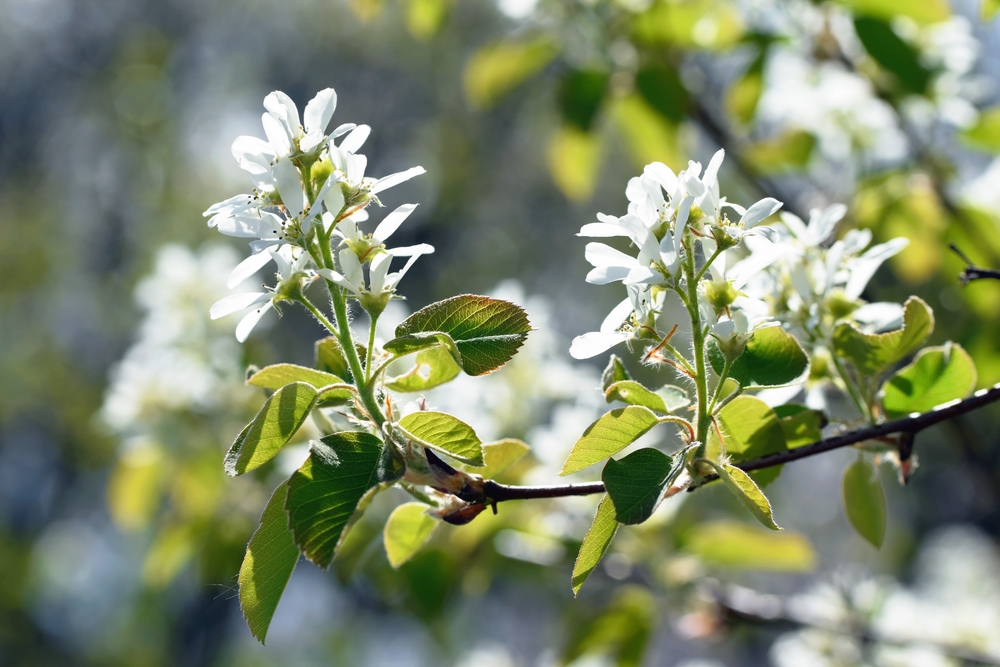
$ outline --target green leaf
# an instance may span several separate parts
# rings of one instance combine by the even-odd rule
[[[419,501],[398,506],[390,515],[385,525],[383,535],[385,547],[389,562],[393,568],[397,569],[412,558],[429,538],[439,522],[425,512],[429,507]]]
[[[972,126],[961,131],[959,135],[963,142],[975,148],[995,154],[1000,153],[1000,107],[992,107],[981,112],[976,123]],[[1000,0],[997,0],[997,7],[1000,7]]]
[[[670,481],[673,470],[673,459],[659,451],[651,448],[641,448],[618,460],[609,459],[604,468],[602,477],[607,493],[615,507],[617,521],[626,524],[640,524],[650,517],[660,502],[664,490]]]
[[[324,569],[329,566],[339,546],[344,530],[356,509],[369,490],[391,478],[394,474],[386,469],[383,443],[374,435],[360,432],[341,432],[323,438],[321,442],[313,442],[309,457],[289,479],[286,506],[290,526],[299,549],[311,562]]]
[[[231,475],[239,475],[259,467],[275,456],[291,439],[302,425],[316,403],[317,391],[312,385],[302,382],[295,382],[279,389],[268,398],[254,419],[238,436],[227,454],[224,465],[226,472]]]
[[[782,530],[774,521],[771,507],[769,501],[746,472],[732,465],[723,465],[710,461],[709,462],[729,489],[752,514],[765,526],[776,531]]]
[[[649,105],[672,123],[678,124],[684,121],[689,98],[689,94],[676,70],[671,67],[661,64],[648,64],[638,70],[635,76],[635,88],[641,96]]]
[[[594,520],[583,541],[575,563],[572,575],[572,584],[574,596],[578,594],[580,589],[607,551],[620,525],[615,518],[615,507],[609,496],[605,494],[599,504]]]
[[[436,34],[447,15],[451,4],[450,0],[406,0],[404,4],[404,16],[407,29],[414,38],[421,41],[427,41]]]
[[[507,301],[477,295],[460,295],[427,306],[412,314],[397,327],[395,333],[397,338],[423,332],[442,332],[448,334],[455,342],[461,355],[463,369],[468,375],[477,376],[487,374],[501,367],[514,356],[527,337],[531,329],[526,313],[521,307]]]
[[[415,366],[409,371],[386,382],[386,386],[391,390],[404,393],[425,391],[448,382],[455,378],[461,371],[461,367],[456,362],[447,348],[442,345],[419,351],[415,358]]]
[[[801,130],[789,130],[774,138],[758,141],[749,145],[746,150],[747,157],[758,171],[763,175],[778,174],[803,169],[808,163],[817,142],[815,137],[808,132]]]
[[[493,106],[502,97],[521,83],[543,69],[559,52],[558,47],[547,37],[538,37],[533,39],[516,41],[506,40],[486,45],[475,52],[466,65],[464,75],[464,86],[466,98],[472,107],[479,108],[487,108]]]
[[[843,494],[846,513],[851,524],[859,534],[877,548],[881,547],[884,537],[886,525],[886,507],[884,493],[876,468],[864,458],[859,458],[848,467],[843,478]]]
[[[462,357],[453,339],[447,333],[432,331],[424,331],[402,336],[389,341],[383,346],[386,351],[390,352],[397,358],[416,352],[439,346],[446,350],[455,362],[460,365],[462,364]]]
[[[747,344],[744,352],[732,365],[730,376],[746,388],[772,388],[790,385],[802,380],[809,372],[809,358],[794,336],[778,326],[757,330]],[[710,363],[717,373],[721,373],[724,367],[724,358],[713,338],[708,345]]]
[[[913,362],[892,376],[882,387],[882,401],[886,416],[892,419],[903,417],[911,413],[926,412],[941,404],[966,397],[975,389],[977,378],[975,365],[969,354],[958,344],[949,342],[942,346],[922,349]]]
[[[568,124],[584,132],[589,132],[593,123],[599,112],[607,91],[609,76],[607,72],[600,70],[580,70],[574,69],[569,71],[562,77],[558,94],[558,101],[563,120]]]
[[[785,437],[787,449],[792,449],[811,444],[822,439],[822,429],[824,422],[824,416],[822,412],[799,405],[787,404],[773,408],[774,412],[778,415]]]
[[[488,479],[494,478],[526,455],[531,450],[528,444],[516,439],[509,438],[484,444],[483,449],[484,466],[476,470],[477,473]]]
[[[476,466],[484,465],[482,443],[472,427],[450,414],[432,411],[418,411],[404,417],[398,421],[398,425],[408,436],[424,445],[442,452],[464,463]]]
[[[651,391],[639,383],[631,380],[624,380],[611,385],[606,389],[605,396],[607,403],[617,400],[632,405],[643,406],[665,414],[673,412],[690,404],[690,399],[682,388],[670,385],[665,386],[657,392]]]
[[[947,0],[921,0],[917,3],[910,0],[840,0],[840,4],[849,8],[858,15],[874,16],[887,20],[891,20],[901,16],[909,17],[918,23],[925,24],[937,23],[948,19],[952,14]]]
[[[1000,0],[982,0],[980,7],[980,16],[982,21],[987,22],[992,20],[1000,9]]]
[[[555,131],[549,142],[546,153],[548,167],[554,181],[564,195],[573,200],[583,200],[589,198],[593,191],[601,165],[602,137],[596,132],[586,132],[572,125],[563,125]]]
[[[326,388],[316,400],[323,400],[346,401],[354,397],[352,392],[340,377],[327,372],[292,364],[283,363],[269,366],[258,371],[247,379],[247,384],[253,386],[260,387],[266,390],[274,391],[294,382],[303,382],[312,386],[318,390]]]
[[[708,564],[720,567],[747,570],[794,572],[808,572],[814,570],[818,557],[805,535],[785,531],[776,533],[733,521],[718,521],[698,525],[690,530],[685,540],[684,550],[695,555]]]
[[[724,407],[717,416],[724,439],[725,450],[734,463],[787,450],[787,444],[781,422],[776,413],[765,403],[757,398],[749,396],[738,396]],[[754,478],[758,484],[765,486],[777,478],[781,471],[780,465],[753,472]],[[710,443],[718,439],[713,433],[710,437]]]
[[[659,423],[659,419],[650,409],[640,406],[630,406],[608,412],[589,426],[574,446],[559,476],[571,474],[603,460],[622,450]]]
[[[878,334],[863,333],[854,323],[841,323],[835,331],[833,339],[835,355],[852,362],[859,372],[866,376],[874,376],[884,371],[918,347],[932,332],[934,325],[933,313],[924,301],[912,295],[904,304],[903,328],[890,332]]]
[[[602,373],[602,389],[606,392],[613,384],[632,379],[622,360],[617,355],[611,354],[608,365]]]
[[[607,657],[597,664],[612,664],[618,667],[640,667],[657,618],[655,600],[647,587],[635,585],[620,587],[609,606],[590,622],[573,624],[569,641],[562,657],[561,665],[584,664],[583,656]],[[591,664],[598,661],[585,661]]]
[[[281,597],[299,558],[299,551],[295,544],[292,533],[288,526],[288,516],[285,510],[288,485],[286,481],[277,487],[262,513],[259,526],[251,538],[239,574],[239,593],[241,608],[252,635],[264,644],[268,628]]]
[[[859,16],[854,19],[855,29],[859,39],[866,50],[879,65],[896,76],[901,85],[909,92],[923,95],[927,90],[932,74],[920,61],[920,57],[916,50],[901,38],[897,34],[887,22],[874,18]],[[918,3],[906,3],[911,6]]]
[[[349,365],[343,350],[336,338],[331,336],[315,342],[315,365],[317,369],[345,379],[349,382],[354,380]]]

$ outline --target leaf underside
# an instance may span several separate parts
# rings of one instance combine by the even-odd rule
[[[608,495],[604,495],[598,506],[594,521],[583,541],[572,572],[572,584],[574,595],[578,593],[583,584],[597,566],[607,551],[617,531],[619,524],[615,517],[615,508]]]

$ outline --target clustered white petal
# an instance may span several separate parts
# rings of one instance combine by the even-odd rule
[[[211,307],[212,319],[250,309],[236,329],[237,338],[243,342],[263,315],[305,282],[322,276],[348,290],[351,296],[377,295],[387,300],[417,257],[434,251],[428,244],[386,250],[384,243],[417,207],[408,203],[389,213],[372,234],[365,234],[358,225],[368,219],[367,207],[371,202],[381,205],[377,195],[426,171],[420,166],[379,178],[366,176],[367,157],[359,152],[372,130],[368,125],[343,124],[326,133],[337,106],[337,94],[331,87],[318,92],[307,105],[301,118],[292,98],[277,90],[265,97],[262,123],[266,140],[242,135],[233,142],[232,153],[240,167],[248,174],[253,185],[252,192],[231,197],[210,207],[204,214],[209,226],[228,236],[249,239],[252,253],[234,269],[227,284],[232,289],[274,260],[277,284],[262,291],[230,295]],[[339,268],[317,265],[314,253],[319,252],[317,237],[344,246],[336,254]],[[393,257],[408,257],[405,267],[394,273],[387,272]],[[363,266],[369,264],[367,287]]]

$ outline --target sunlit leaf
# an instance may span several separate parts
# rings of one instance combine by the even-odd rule
[[[736,44],[743,35],[744,27],[740,12],[735,3],[724,0],[668,0],[651,4],[649,9],[636,17],[634,25],[636,40],[650,44],[668,44],[683,48],[722,50]]]
[[[757,171],[765,175],[776,174],[804,168],[810,160],[813,150],[816,145],[816,138],[811,134],[801,130],[789,130],[774,138],[758,141],[748,145],[745,151],[745,155]]]
[[[526,455],[530,450],[529,445],[517,439],[509,438],[497,441],[483,444],[483,451],[484,466],[474,471],[487,479],[494,478]]]
[[[775,326],[757,330],[747,344],[744,352],[732,365],[729,376],[746,388],[762,388],[786,386],[800,381],[807,375],[809,367],[809,358],[795,337],[779,326]],[[713,369],[720,374],[724,367],[724,358],[713,339],[709,344],[709,356]]]
[[[345,401],[352,398],[353,394],[346,386],[343,380],[335,375],[319,370],[287,363],[268,366],[254,373],[247,380],[248,385],[259,387],[267,390],[274,391],[294,382],[303,382],[312,386],[318,390],[327,388],[317,400],[325,400]]]
[[[824,422],[824,417],[822,412],[799,405],[787,404],[773,408],[774,412],[778,415],[785,437],[787,449],[792,449],[814,443],[822,438],[822,429]]]
[[[886,507],[884,494],[877,470],[872,464],[863,458],[859,458],[848,467],[843,478],[843,495],[846,514],[851,524],[858,533],[877,548],[881,547],[884,537],[886,525]]]
[[[684,546],[685,551],[692,553],[708,564],[720,567],[747,570],[781,571],[788,572],[808,572],[815,568],[817,555],[807,538],[801,534],[784,531],[776,533],[733,521],[719,521],[699,524],[689,530]]]
[[[317,396],[316,388],[303,382],[295,382],[281,388],[268,398],[255,418],[239,435],[226,456],[225,465],[226,472],[231,475],[239,475],[259,467],[275,456],[292,438],[308,416],[315,404]]]
[[[286,504],[290,527],[299,550],[312,562],[322,568],[328,567],[334,556],[349,520],[368,491],[387,479],[382,442],[372,434],[357,432],[342,432],[325,437],[312,445],[309,457],[288,481],[288,494]]]
[[[425,512],[429,507],[419,501],[398,506],[390,515],[385,525],[383,533],[384,544],[390,565],[396,569],[411,559],[430,537],[439,522]]]
[[[758,103],[764,88],[763,70],[766,59],[766,50],[760,53],[743,75],[734,82],[726,92],[725,105],[730,114],[744,124],[750,123],[755,117]]]
[[[404,17],[407,29],[414,38],[425,42],[437,33],[448,14],[451,4],[450,0],[405,0],[404,7]]]
[[[436,347],[440,347],[447,351],[455,363],[461,366],[463,362],[462,357],[455,342],[448,333],[433,331],[419,331],[392,339],[384,344],[383,348],[397,357],[401,357],[413,353]]]
[[[500,41],[481,47],[470,59],[466,65],[464,76],[464,87],[467,100],[474,108],[485,108],[494,105],[499,99],[518,85],[543,69],[559,52],[558,47],[547,37],[538,37],[533,39]]]
[[[662,498],[663,492],[670,480],[674,459],[653,448],[641,448],[618,460],[611,459],[607,462],[602,473],[602,480],[615,508],[617,521],[626,524],[640,524],[651,516]]]
[[[731,457],[733,463],[783,451],[787,448],[784,432],[780,420],[774,411],[765,403],[757,398],[749,396],[739,396],[726,405],[717,416],[720,428],[723,434],[726,453]],[[768,485],[780,474],[781,466],[754,471],[753,476],[759,485]],[[717,436],[711,434],[710,441],[717,441]]]
[[[618,100],[614,112],[614,116],[618,130],[624,138],[633,163],[640,169],[651,162],[660,161],[675,169],[683,168],[685,162],[677,140],[677,127],[654,109],[639,95],[634,93]]]
[[[640,406],[631,406],[610,411],[589,426],[574,446],[560,474],[567,475],[583,469],[601,461],[622,450],[659,423],[659,418],[650,409]]]
[[[1000,153],[1000,107],[993,107],[981,111],[976,123],[972,126],[963,130],[959,135],[964,142],[972,147],[987,151],[994,154]],[[997,7],[1000,8],[1000,0],[997,0]]]
[[[949,342],[943,346],[922,349],[913,362],[895,374],[882,387],[882,401],[886,414],[890,419],[902,417],[915,412],[926,412],[941,404],[966,397],[975,389],[977,377],[975,365],[968,353],[958,344]]]
[[[299,551],[295,544],[292,532],[288,526],[288,516],[285,510],[288,481],[277,487],[262,513],[259,526],[251,538],[239,574],[239,593],[241,609],[252,634],[263,644],[265,640],[267,631],[277,606],[299,558]]]
[[[578,594],[580,589],[607,551],[617,531],[619,524],[615,517],[615,508],[608,495],[604,495],[599,505],[592,525],[585,537],[574,565],[572,576],[572,584],[574,595]]]
[[[419,411],[410,414],[399,420],[398,425],[408,436],[424,445],[442,452],[464,463],[479,466],[483,465],[482,442],[470,426],[450,414],[432,411]]]
[[[601,163],[601,137],[595,133],[587,132],[569,125],[565,125],[556,130],[548,144],[547,155],[547,162],[554,181],[564,195],[573,200],[584,200],[592,194]]]
[[[952,14],[947,0],[922,0],[915,2],[908,0],[838,0],[840,4],[844,5],[859,15],[873,16],[888,20],[903,16],[910,18],[917,22],[926,24],[937,23],[948,19]]]
[[[684,390],[679,387],[668,385],[655,392],[648,389],[639,383],[631,380],[618,381],[606,388],[605,397],[608,403],[616,400],[632,405],[643,406],[662,413],[670,413],[690,405],[690,400]]]
[[[984,22],[992,20],[1000,9],[1000,0],[982,0],[980,6],[980,17]]]
[[[108,504],[111,515],[118,527],[127,530],[135,530],[145,527],[153,517],[160,506],[166,463],[164,453],[160,446],[146,443],[129,449],[121,456],[108,481]]]
[[[461,371],[460,366],[456,363],[448,349],[443,346],[436,346],[417,353],[414,367],[404,374],[388,380],[385,385],[391,390],[399,392],[421,392],[446,383],[455,378]]]
[[[721,465],[714,462],[710,462],[722,481],[744,506],[765,526],[776,531],[782,530],[774,521],[771,507],[767,498],[746,472],[732,465]]]
[[[148,550],[143,564],[142,577],[144,582],[153,589],[161,589],[171,582],[191,559],[202,537],[194,524],[169,522],[161,526]]]
[[[526,312],[520,307],[508,301],[483,296],[461,295],[431,304],[410,315],[396,328],[395,335],[399,338],[423,332],[442,332],[447,334],[455,341],[462,358],[462,367],[467,374],[475,376],[486,374],[502,366],[513,357],[524,342],[531,329]]]
[[[904,308],[903,325],[902,329],[880,334],[863,333],[854,323],[841,323],[834,332],[834,351],[837,356],[850,360],[863,375],[874,376],[884,371],[918,347],[932,332],[934,325],[933,313],[924,301],[914,295],[906,301]]]

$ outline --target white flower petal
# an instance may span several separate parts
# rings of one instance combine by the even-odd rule
[[[352,291],[356,291],[356,286],[351,283],[340,273],[330,269],[318,269],[317,273],[326,279],[344,288]]]
[[[343,211],[345,203],[343,188],[340,181],[334,181],[324,196],[323,200],[327,210],[336,217]]]
[[[574,338],[570,350],[570,355],[576,359],[585,359],[593,357],[606,351],[618,344],[628,339],[629,334],[617,332],[613,333],[590,332]]]
[[[335,111],[337,103],[337,95],[333,88],[327,88],[318,92],[307,105],[304,111],[303,118],[305,131],[308,135],[317,132],[323,135]]]
[[[594,267],[611,266],[623,267],[630,269],[638,265],[638,261],[634,258],[605,244],[593,242],[587,244],[585,248],[585,257]]]
[[[353,123],[345,123],[338,126],[330,135],[330,139],[335,139],[355,129],[357,125]]]
[[[285,126],[290,138],[298,138],[301,134],[300,122],[297,107],[288,95],[280,91],[274,91],[265,97],[263,104],[265,108],[270,113]]]
[[[626,232],[617,223],[611,224],[602,222],[585,224],[577,235],[582,237],[603,238],[627,236]]]
[[[742,217],[740,221],[745,229],[750,229],[774,213],[782,207],[782,203],[773,198],[766,198],[757,202],[749,208]]]
[[[623,284],[627,285],[650,285],[662,283],[664,279],[663,275],[658,271],[649,267],[638,266],[630,270],[628,274],[623,280]]]
[[[408,246],[389,249],[388,252],[395,257],[405,257],[418,256],[426,254],[431,254],[435,251],[434,247],[428,244],[417,244],[419,245]]]
[[[405,204],[398,207],[384,218],[375,229],[372,236],[379,242],[383,242],[390,237],[415,209],[417,204]]]
[[[219,221],[217,225],[218,231],[226,235],[240,238],[277,239],[281,232],[281,219],[272,213],[260,212],[259,214],[253,213],[239,214]]]
[[[393,257],[387,253],[380,253],[370,262],[369,277],[369,289],[371,293],[376,295],[381,294],[384,290],[386,276]]]
[[[266,135],[273,151],[279,157],[286,156],[290,154],[292,146],[292,139],[283,123],[269,113],[262,114],[262,124]]]
[[[259,307],[249,312],[240,322],[237,326],[235,334],[238,341],[242,343],[246,340],[253,329],[265,313],[271,309],[273,305],[271,300]]]
[[[250,307],[269,300],[273,296],[269,293],[252,292],[230,295],[221,299],[211,306],[210,311],[210,318],[214,320]]]
[[[652,178],[662,187],[664,191],[671,193],[676,189],[678,182],[677,176],[670,168],[661,162],[654,162],[647,165],[644,169],[644,174],[648,174]]]
[[[633,312],[634,308],[631,298],[626,298],[612,309],[603,321],[599,330],[602,333],[607,333],[616,332],[618,329]]]
[[[300,217],[304,213],[305,201],[302,184],[298,170],[290,160],[284,159],[275,163],[272,169],[275,185],[283,203],[290,217]]]
[[[418,166],[378,179],[371,191],[373,195],[383,191],[400,184],[417,176],[425,173],[425,168]]]
[[[354,128],[345,138],[341,143],[339,147],[342,152],[347,153],[356,153],[361,147],[370,135],[371,129],[368,125],[359,125]]]
[[[227,287],[231,289],[256,273],[268,263],[272,260],[269,252],[262,252],[251,255],[238,264],[233,270],[230,275],[227,282]]]
[[[631,268],[620,266],[601,266],[593,269],[587,274],[586,279],[588,283],[601,285],[623,280],[629,275]]]
[[[359,292],[363,289],[364,283],[362,267],[354,251],[349,248],[342,249],[338,256],[340,263],[341,269],[345,278],[349,283],[354,291]]]

